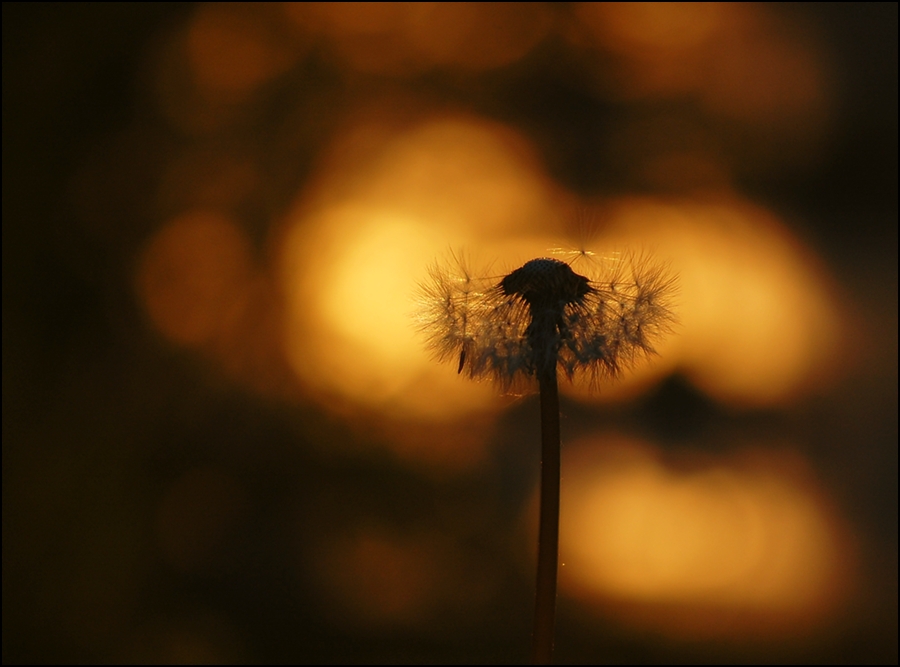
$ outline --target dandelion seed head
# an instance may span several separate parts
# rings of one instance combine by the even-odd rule
[[[477,278],[462,258],[454,256],[449,263],[433,265],[428,281],[420,287],[420,326],[437,358],[457,361],[458,371],[474,379],[490,378],[506,390],[518,390],[540,375],[560,370],[571,380],[577,375],[586,375],[591,382],[615,376],[639,358],[654,353],[653,343],[674,323],[670,302],[675,283],[663,267],[644,256],[626,255],[604,263],[592,263],[588,276],[575,272],[568,263],[552,258],[536,258],[500,278]]]
[[[518,295],[533,307],[548,306],[574,303],[583,298],[588,290],[588,279],[575,273],[568,264],[552,258],[538,258],[530,261],[506,276],[500,282],[500,289],[507,295]]]

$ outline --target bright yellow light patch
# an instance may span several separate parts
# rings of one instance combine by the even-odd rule
[[[744,406],[773,404],[794,398],[833,376],[839,364],[838,346],[841,339],[841,324],[829,281],[812,257],[770,212],[735,201],[724,201],[708,204],[629,199],[614,205],[608,214],[611,224],[607,243],[630,247],[646,245],[662,260],[667,262],[678,279],[676,316],[679,322],[674,334],[660,343],[664,366],[681,365],[695,384],[717,399]]]
[[[490,406],[491,394],[485,387],[465,382],[431,360],[415,332],[413,292],[417,279],[424,276],[424,258],[440,250],[440,242],[422,225],[398,215],[352,206],[327,212],[315,222],[316,231],[311,234],[302,229],[286,242],[285,249],[297,262],[286,267],[292,277],[288,279],[287,349],[289,361],[303,380],[322,393],[342,396],[364,406],[377,406],[389,413],[412,411],[418,416],[435,418]]]
[[[533,238],[535,229],[555,224],[547,188],[526,160],[515,136],[485,123],[443,119],[416,127],[372,149],[372,135],[364,131],[350,132],[331,158],[332,173],[326,175],[315,193],[317,204],[299,215],[287,230],[282,243],[282,279],[287,299],[285,348],[293,369],[314,394],[326,402],[343,401],[399,418],[443,421],[498,408],[497,388],[460,378],[453,365],[435,362],[416,329],[416,288],[426,278],[429,265],[460,249],[499,266],[511,255],[522,252],[521,238]]]
[[[787,461],[762,450],[718,460],[697,461],[685,468],[667,467],[649,447],[613,439],[612,444],[587,440],[564,449],[560,554],[566,564],[561,581],[562,589],[580,598],[629,607],[628,615],[674,633],[745,635],[766,626],[769,632],[789,634],[821,619],[833,609],[845,576],[846,546],[833,517],[798,460]],[[723,629],[715,618],[736,615],[744,620]]]

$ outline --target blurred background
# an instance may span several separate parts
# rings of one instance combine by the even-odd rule
[[[897,662],[897,4],[324,4],[3,5],[3,662],[522,662],[530,647],[539,455],[536,396],[507,397],[432,360],[415,330],[416,288],[433,262],[462,251],[481,275],[497,277],[552,249],[595,252],[577,261],[602,261],[624,251],[643,252],[678,275],[677,326],[653,358],[603,387],[563,384],[563,471],[557,662]]]

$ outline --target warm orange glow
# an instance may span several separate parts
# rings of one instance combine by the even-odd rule
[[[821,57],[803,36],[794,35],[789,39],[776,37],[770,26],[765,24],[766,30],[749,30],[735,36],[735,41],[722,50],[721,57],[715,60],[711,76],[704,81],[703,94],[707,108],[711,113],[741,120],[749,123],[771,125],[786,124],[810,131],[802,125],[821,123],[829,92],[827,79]]]
[[[414,333],[412,293],[430,263],[452,251],[467,251],[497,276],[528,257],[510,247],[529,244],[535,257],[566,241],[558,231],[571,197],[549,182],[526,140],[501,126],[472,118],[445,118],[424,122],[402,121],[389,103],[338,133],[281,236],[280,280],[287,300],[283,336],[291,369],[324,403],[348,402],[394,417],[444,421],[496,407],[494,388],[465,382],[448,366],[432,362]],[[563,385],[563,392],[615,400],[633,397],[678,367],[684,369],[699,387],[716,398],[737,405],[769,405],[796,397],[834,372],[840,335],[837,313],[820,270],[770,213],[731,201],[694,204],[633,199],[613,203],[602,217],[614,227],[586,246],[599,253],[644,246],[679,274],[679,327],[658,343],[659,356],[639,364],[602,388]],[[310,4],[271,9],[210,5],[197,8],[183,44],[192,76],[191,95],[180,95],[174,73],[167,103],[190,127],[210,129],[234,112],[233,105],[210,102],[250,92],[295,62],[302,33],[323,35],[358,67],[402,71],[431,66],[491,67],[519,59],[552,28],[544,6],[491,4]],[[818,56],[808,37],[771,31],[771,10],[754,6],[625,3],[579,6],[574,13],[598,44],[643,75],[625,78],[647,94],[696,92],[715,114],[746,115],[748,122],[815,116],[825,93]],[[161,231],[141,269],[142,298],[157,328],[173,341],[190,345],[212,342],[246,304],[250,260],[246,243],[228,220],[222,229],[190,232],[219,240],[171,240],[177,232]],[[699,139],[638,163],[637,172],[658,183],[728,183],[727,172]],[[230,207],[258,183],[251,165],[214,158],[208,161],[218,173],[189,194],[174,192],[187,206]],[[630,155],[634,138],[672,134],[672,127],[651,123],[623,136],[622,154]],[[164,180],[162,197],[170,197],[195,163],[188,161]],[[758,61],[746,53],[757,53],[768,66],[737,72]],[[286,11],[293,36],[275,19]],[[674,134],[691,138],[689,127],[675,126]]]
[[[197,345],[210,342],[240,317],[246,302],[246,293],[252,278],[252,259],[249,244],[243,233],[227,216],[211,211],[195,210],[177,217],[167,223],[149,242],[138,269],[138,291],[149,316],[158,330],[174,342],[184,345]]]
[[[291,392],[295,383],[285,365],[280,346],[281,314],[274,290],[268,277],[256,267],[251,246],[243,231],[228,216],[211,210],[197,209],[173,218],[149,242],[137,267],[137,289],[139,297],[154,327],[173,343],[193,347],[214,359],[228,375],[256,391],[269,396],[284,395]],[[217,186],[211,194],[219,195]]]
[[[470,248],[476,255],[499,261],[522,249],[501,243],[504,232],[536,230],[542,222],[552,221],[549,192],[537,174],[514,151],[509,136],[486,125],[461,121],[438,121],[401,135],[372,155],[361,171],[347,172],[340,167],[344,158],[359,162],[359,152],[342,148],[335,156],[336,170],[317,192],[322,201],[314,211],[301,215],[287,232],[282,247],[282,278],[287,299],[286,350],[293,369],[304,382],[322,397],[335,395],[395,416],[443,420],[497,407],[497,389],[459,377],[452,365],[434,362],[415,329],[415,287],[426,276],[427,266],[453,249]]]
[[[287,34],[279,34],[273,17],[258,9],[225,4],[200,4],[189,28],[186,45],[188,59],[198,87],[207,93],[236,96],[251,92],[262,83],[283,72],[295,61],[297,48]]]
[[[486,69],[504,66],[522,58],[546,35],[551,26],[550,14],[544,5],[532,3],[297,3],[284,6],[288,16],[304,30],[324,33],[345,62],[357,70],[390,74],[411,74],[435,67],[455,67],[469,69]]]
[[[160,179],[158,197],[160,207],[164,210],[181,210],[198,207],[222,210],[231,210],[245,203],[261,185],[259,172],[255,164],[244,156],[223,150],[205,148],[187,151],[170,161]]]
[[[678,277],[679,291],[676,312],[679,322],[674,334],[659,342],[660,357],[634,370],[637,376],[604,390],[600,395],[628,394],[632,386],[680,365],[700,388],[719,399],[737,405],[773,404],[796,397],[834,376],[840,361],[841,324],[829,281],[809,253],[795,240],[770,212],[735,201],[724,200],[706,204],[631,199],[613,203],[603,215],[610,223],[606,234],[595,242],[596,247],[647,247],[658,260],[667,262]]]
[[[616,76],[612,92],[627,97],[676,94],[696,88],[703,81],[705,60],[711,38],[722,31],[724,21],[731,10],[728,5],[716,3],[582,3],[576,6],[576,16],[592,35],[598,47],[618,55],[622,71]]]
[[[687,3],[647,2],[643,3],[582,3],[576,6],[577,16],[600,37],[604,46],[618,52],[648,57],[656,53],[663,54],[698,46],[721,28],[727,7],[719,3]]]
[[[823,55],[810,34],[775,16],[771,9],[759,4],[718,3],[584,3],[576,6],[576,16],[594,38],[598,47],[616,54],[620,68],[611,92],[628,97],[680,95],[689,92],[697,94],[709,113],[750,124],[791,130],[783,136],[791,142],[819,133],[829,112],[831,92]]]
[[[572,595],[614,606],[621,605],[627,616],[677,634],[702,635],[743,635],[759,631],[791,634],[831,613],[846,581],[847,544],[829,508],[824,504],[801,459],[792,456],[751,449],[740,455],[695,460],[679,467],[669,467],[648,447],[614,438],[577,443],[564,449],[561,533],[562,588]]]
[[[550,16],[545,6],[539,3],[496,3],[431,2],[411,4],[408,39],[423,56],[436,64],[447,65],[457,64],[466,68],[485,69],[507,65],[520,59],[545,36],[550,26]]]
[[[521,160],[522,149],[509,134],[486,125],[459,121],[429,123],[372,149],[372,138],[361,128],[332,153],[330,174],[318,185],[316,211],[302,214],[283,242],[283,278],[289,302],[288,354],[295,372],[313,387],[400,415],[447,419],[490,406],[493,388],[464,382],[449,366],[431,362],[414,330],[412,293],[428,264],[453,249],[477,248],[479,260],[495,259],[492,269],[498,276],[524,259],[546,254],[561,236],[554,230],[560,199],[527,161]],[[675,331],[657,343],[659,356],[641,361],[619,379],[600,388],[563,383],[563,391],[605,400],[632,397],[679,366],[704,390],[719,399],[739,405],[771,404],[795,397],[834,374],[841,329],[828,282],[809,254],[770,213],[727,198],[706,203],[630,199],[612,202],[603,210],[604,235],[584,242],[599,255],[577,261],[611,261],[619,251],[635,249],[668,266],[678,278]],[[517,243],[531,247],[530,253],[511,249]],[[352,171],[341,167],[349,159],[357,160]]]
[[[319,392],[336,393],[365,405],[378,405],[389,411],[408,411],[435,417],[488,406],[491,394],[485,387],[468,383],[455,376],[455,370],[432,362],[415,335],[413,290],[417,279],[423,275],[421,260],[440,249],[440,241],[427,233],[423,225],[397,215],[361,207],[330,210],[312,222],[317,231],[301,229],[287,239],[284,246],[285,256],[291,258],[286,266],[288,308],[286,338],[288,359],[299,376]],[[418,376],[425,371],[432,381],[423,384]]]

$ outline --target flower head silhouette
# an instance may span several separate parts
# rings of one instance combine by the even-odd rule
[[[449,262],[431,267],[429,280],[421,286],[422,306],[419,316],[421,328],[439,359],[458,359],[458,370],[473,378],[491,378],[506,390],[559,368],[570,380],[582,373],[594,381],[615,376],[637,358],[654,353],[653,343],[672,325],[671,299],[675,281],[662,266],[645,257],[627,254],[602,261],[591,260],[587,276],[576,273],[568,263],[552,258],[533,259],[500,279],[476,278],[461,257],[453,256]]]
[[[578,373],[587,373],[592,380],[615,375],[638,356],[653,353],[652,343],[674,321],[669,304],[675,282],[663,268],[642,257],[627,255],[596,265],[607,269],[593,272],[591,277],[576,273],[569,264],[554,258],[535,258],[501,278],[476,278],[460,256],[431,268],[429,280],[420,287],[423,304],[419,324],[440,359],[458,358],[458,371],[474,378],[490,377],[507,389],[536,378],[540,391],[541,425],[541,483],[538,552],[532,662],[546,665],[552,660],[558,563],[560,467],[560,430],[557,368],[571,380]]]

